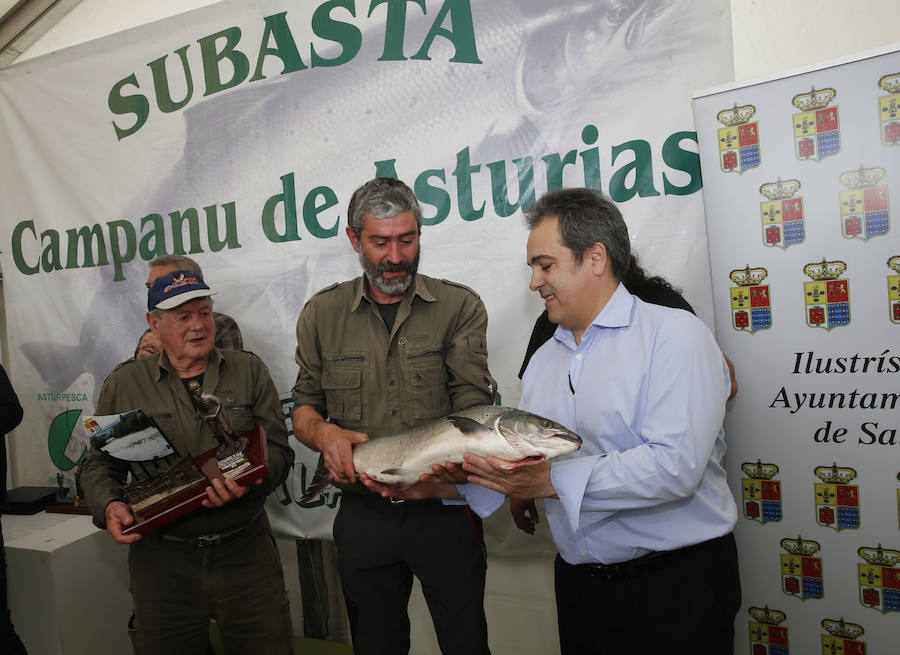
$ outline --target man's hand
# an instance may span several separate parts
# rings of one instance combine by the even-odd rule
[[[138,346],[136,357],[141,358],[157,354],[161,349],[161,342],[158,336],[151,331],[148,330],[141,339]]]
[[[352,452],[352,445],[368,440],[368,435],[350,430],[345,430],[334,424],[327,421],[311,406],[301,406],[294,409],[292,416],[292,425],[295,436],[305,445],[323,454],[323,463],[335,483],[350,484],[356,482],[356,473],[353,465]]]
[[[514,469],[505,469],[501,467],[506,463],[501,459],[494,457],[485,458],[471,453],[465,453],[463,468],[469,473],[467,478],[468,482],[475,483],[515,498],[557,497],[550,476],[550,462],[546,461],[533,465],[524,466]]]
[[[454,484],[448,484],[428,482],[417,482],[406,488],[401,488],[397,485],[391,485],[379,482],[364,473],[359,473],[359,479],[367,488],[383,497],[398,500],[419,500],[431,498],[456,499],[461,498]]]
[[[106,529],[116,542],[122,544],[130,544],[140,539],[141,535],[137,532],[126,535],[121,531],[134,523],[134,517],[129,507],[126,503],[119,501],[113,501],[106,506],[104,514]]]
[[[421,482],[453,484],[451,485],[464,484],[467,482],[468,473],[462,467],[461,463],[446,462],[443,466],[438,464],[432,465],[432,474],[422,474],[419,479]]]
[[[536,524],[540,521],[539,516],[534,499],[510,498],[510,510],[515,523],[518,528],[530,535],[534,534]]]
[[[249,487],[241,485],[228,477],[211,479],[211,484],[205,488],[206,498],[201,503],[205,508],[220,507],[231,501],[235,500],[245,495],[249,492]],[[261,484],[263,479],[258,479],[255,484]]]

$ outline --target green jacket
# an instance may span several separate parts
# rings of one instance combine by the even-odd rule
[[[372,438],[395,433],[473,405],[492,403],[497,386],[488,369],[486,340],[487,314],[477,293],[460,284],[417,274],[412,288],[399,305],[392,329],[387,328],[374,302],[368,297],[364,276],[328,287],[309,299],[298,318],[296,360],[300,367],[293,391],[294,407],[310,406],[342,428],[368,433]]]
[[[251,485],[249,494],[220,508],[201,508],[159,528],[160,532],[182,537],[221,533],[245,526],[264,504],[265,496],[284,482],[293,459],[293,452],[288,444],[284,420],[276,390],[266,367],[256,355],[243,351],[213,349],[203,380],[203,390],[216,395],[222,402],[222,409],[236,433],[240,433],[261,425],[267,437],[269,474],[260,485]],[[154,357],[129,360],[117,367],[103,383],[95,415],[113,415],[140,408],[151,417],[180,454],[195,456],[219,445],[208,425],[199,419],[183,382],[172,369],[164,350]],[[124,500],[122,489],[129,465],[91,447],[82,466],[80,480],[97,526],[105,529],[105,508],[111,501]]]

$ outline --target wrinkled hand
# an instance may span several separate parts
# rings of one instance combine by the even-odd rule
[[[470,453],[465,453],[463,468],[469,473],[467,478],[468,482],[475,483],[515,498],[557,497],[550,476],[550,462],[546,461],[533,465],[522,466],[515,469],[505,469],[501,467],[506,463],[497,457],[483,457]]]
[[[128,535],[123,534],[122,530],[127,527],[133,524],[135,519],[129,507],[126,503],[119,501],[113,501],[108,504],[105,510],[104,515],[106,525],[106,529],[116,542],[122,544],[130,544],[140,539],[141,535],[137,533],[133,533]]]
[[[468,473],[463,469],[461,464],[450,462],[445,462],[444,466],[437,464],[433,465],[431,474],[422,474],[419,479],[423,482],[452,484],[453,485],[463,484],[467,483]]]
[[[220,507],[249,493],[249,487],[241,485],[229,478],[213,478],[211,484],[205,488],[206,497],[201,503],[205,508]],[[259,484],[263,481],[261,479],[255,483]]]
[[[151,356],[157,354],[162,348],[161,342],[158,336],[151,331],[147,331],[141,339],[139,343],[138,350],[136,356],[140,358]]]
[[[319,449],[323,456],[323,461],[334,482],[349,484],[356,482],[357,478],[353,463],[352,450],[353,444],[368,440],[368,434],[342,429],[335,425],[329,424],[329,431],[320,442]]]
[[[540,522],[539,514],[534,499],[510,498],[510,510],[514,521],[517,527],[524,532],[530,535],[534,534],[536,524]]]

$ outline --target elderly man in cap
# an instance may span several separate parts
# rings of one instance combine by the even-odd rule
[[[151,330],[160,340],[163,349],[155,356],[130,360],[116,367],[103,384],[96,409],[98,415],[118,414],[140,408],[153,419],[179,453],[195,456],[219,445],[209,425],[198,417],[186,386],[193,380],[200,383],[204,392],[216,395],[232,428],[239,434],[260,425],[267,436],[269,474],[255,485],[244,487],[229,479],[216,479],[207,487],[203,507],[144,535],[122,533],[135,520],[121,492],[127,473],[127,465],[92,447],[83,465],[81,479],[96,525],[107,530],[118,543],[130,544],[130,579],[136,614],[136,653],[204,653],[207,646],[210,618],[216,621],[228,653],[292,653],[292,631],[280,560],[263,506],[267,494],[282,483],[293,460],[275,387],[263,362],[250,352],[216,349],[213,344],[212,291],[196,273],[178,269],[156,279],[149,290],[147,319]]]

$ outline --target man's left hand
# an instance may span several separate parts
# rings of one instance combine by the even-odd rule
[[[478,484],[512,497],[521,498],[557,498],[550,476],[550,462],[546,461],[533,465],[524,466],[514,469],[502,469],[503,460],[493,457],[483,457],[470,453],[466,453],[463,467],[469,474],[467,478],[468,482]]]
[[[235,500],[245,495],[249,492],[249,487],[240,485],[230,478],[214,478],[206,489],[206,498],[201,503],[205,508],[220,507],[231,501]],[[261,484],[263,480],[261,479],[254,484]]]

